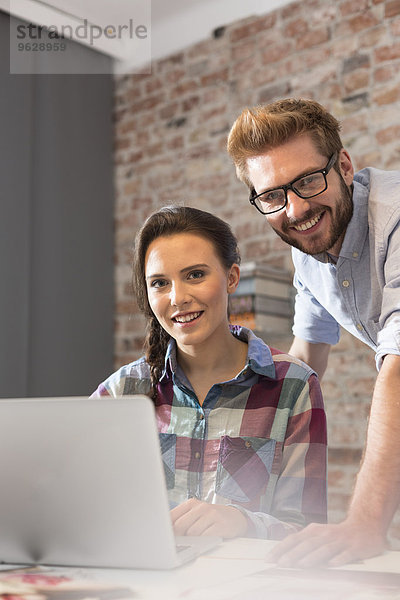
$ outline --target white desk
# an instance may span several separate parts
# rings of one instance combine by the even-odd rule
[[[310,571],[291,569],[279,569],[265,562],[265,556],[276,542],[250,539],[237,539],[225,542],[208,554],[191,563],[172,571],[163,571],[51,568],[47,573],[65,575],[90,585],[100,583],[132,590],[131,598],[137,600],[264,600],[268,599],[283,600],[400,600],[400,552],[388,552],[381,556],[339,569],[325,569]],[[111,593],[99,597],[122,600],[123,596]],[[74,600],[86,598],[73,593]],[[62,595],[63,600],[68,600],[68,592]],[[90,594],[91,599],[98,595]]]

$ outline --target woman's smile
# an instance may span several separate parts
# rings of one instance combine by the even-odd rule
[[[172,317],[172,320],[176,323],[180,324],[181,325],[189,325],[193,323],[198,321],[199,317],[200,318],[204,311],[195,311],[197,312],[192,312],[184,314],[180,314]]]
[[[201,235],[189,233],[179,233],[171,235],[158,237],[148,247],[145,263],[145,273],[147,290],[150,307],[160,324],[177,343],[180,348],[191,346],[199,347],[205,344],[218,344],[226,335],[230,336],[228,317],[228,295],[236,289],[239,278],[239,266],[233,265],[228,271],[224,266],[211,241]]]

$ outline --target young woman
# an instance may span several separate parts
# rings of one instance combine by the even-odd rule
[[[228,298],[238,287],[240,258],[236,239],[227,223],[211,214],[191,207],[165,207],[149,217],[137,235],[134,262],[134,285],[138,303],[148,322],[144,357],[120,369],[99,386],[95,394],[116,396],[139,393],[149,394],[154,400],[167,483],[175,532],[179,535],[249,536],[279,539],[312,521],[326,521],[326,421],[319,384],[314,372],[303,363],[268,346],[248,329],[230,326],[228,316]]]

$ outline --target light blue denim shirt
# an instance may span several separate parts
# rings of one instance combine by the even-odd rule
[[[341,326],[373,349],[376,354],[376,364],[379,369],[386,354],[400,355],[400,171],[382,171],[372,168],[367,168],[355,174],[353,198],[354,209],[352,218],[348,226],[337,263],[333,264],[326,253],[311,256],[292,248],[292,256],[295,268],[294,284],[297,290],[293,331],[295,336],[310,342],[336,344],[339,340]]]

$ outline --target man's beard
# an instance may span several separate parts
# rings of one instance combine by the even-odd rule
[[[311,239],[304,244],[300,240],[292,238],[289,233],[291,227],[300,223],[296,220],[290,221],[285,221],[282,226],[282,232],[272,227],[279,237],[286,243],[307,254],[314,255],[330,250],[338,241],[344,235],[353,213],[352,188],[347,186],[342,178],[340,178],[340,198],[336,206],[336,213],[333,213],[331,208],[322,205],[316,210],[310,211],[301,219],[301,224],[312,219],[321,213],[321,208],[326,212],[331,212],[331,225],[329,235],[327,239],[313,242]]]

